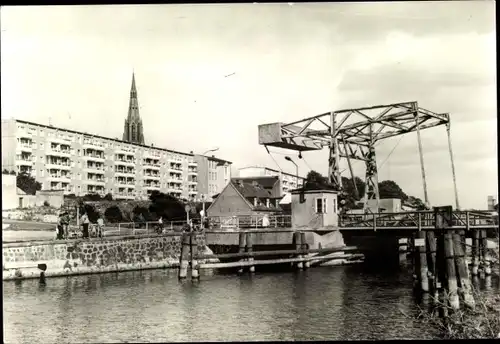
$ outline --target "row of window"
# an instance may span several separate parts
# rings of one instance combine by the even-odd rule
[[[47,137],[52,137],[65,140],[73,142],[79,142],[82,144],[92,144],[103,147],[113,148],[135,153],[136,152],[143,149],[130,145],[126,145],[112,141],[106,141],[89,137],[86,137],[82,135],[60,132],[56,128],[51,130],[47,130]],[[182,159],[174,153],[161,153],[155,150],[148,150],[143,153],[148,153],[154,156],[172,159]],[[45,129],[28,125],[27,127],[29,135],[35,135],[43,137],[45,136]],[[25,130],[26,126],[22,124],[18,125],[19,130]],[[188,156],[183,156],[184,160],[188,160]],[[43,143],[40,143],[40,147],[43,148]],[[194,162],[191,157],[190,162]],[[31,141],[36,144],[35,140]]]
[[[319,214],[327,214],[328,212],[328,199],[326,198],[316,198],[315,207],[315,212]],[[333,213],[337,213],[337,204],[336,199],[333,199],[332,205]]]

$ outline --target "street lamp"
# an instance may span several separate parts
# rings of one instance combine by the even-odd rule
[[[289,156],[285,156],[285,160],[289,161],[295,165],[296,169],[296,187],[298,188],[299,175],[298,170],[298,166]]]
[[[207,153],[211,152],[214,152],[219,150],[218,146],[217,148],[212,149],[208,150],[201,155],[205,156]]]

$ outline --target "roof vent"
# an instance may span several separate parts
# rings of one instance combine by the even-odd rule
[[[214,154],[213,156],[212,154],[212,158],[215,158]]]

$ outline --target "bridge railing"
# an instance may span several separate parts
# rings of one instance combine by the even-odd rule
[[[235,229],[242,228],[246,229],[257,228],[291,228],[291,215],[277,215],[267,216],[267,221],[263,215],[249,215],[247,216],[220,217],[216,216],[208,217],[209,223],[209,228],[214,229]]]
[[[384,213],[350,214],[342,214],[339,218],[339,226],[342,227],[435,227],[435,213],[432,211],[414,211],[416,212]],[[498,225],[498,217],[493,216],[490,212],[484,211],[453,211],[450,225],[455,226],[473,227],[489,225]]]

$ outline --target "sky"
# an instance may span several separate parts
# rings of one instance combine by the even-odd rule
[[[498,195],[497,143],[495,5],[493,1],[357,3],[317,3],[243,4],[1,7],[1,118],[16,118],[116,138],[122,138],[133,70],[135,75],[146,143],[165,148],[200,154],[218,146],[217,156],[233,162],[233,170],[257,164],[295,174],[295,166],[283,158],[288,154],[299,166],[299,174],[304,175],[312,168],[326,176],[328,169],[328,150],[303,153],[303,159],[298,159],[296,152],[271,147],[271,155],[258,142],[258,125],[273,122],[291,122],[333,110],[418,100],[419,106],[438,113],[449,113],[459,196],[461,208],[486,208],[488,195]],[[390,179],[398,183],[407,194],[424,199],[416,133],[381,141],[376,150],[380,181]],[[421,131],[430,205],[454,205],[453,183],[445,126]],[[365,168],[363,162],[354,162],[354,174],[364,179]]]

